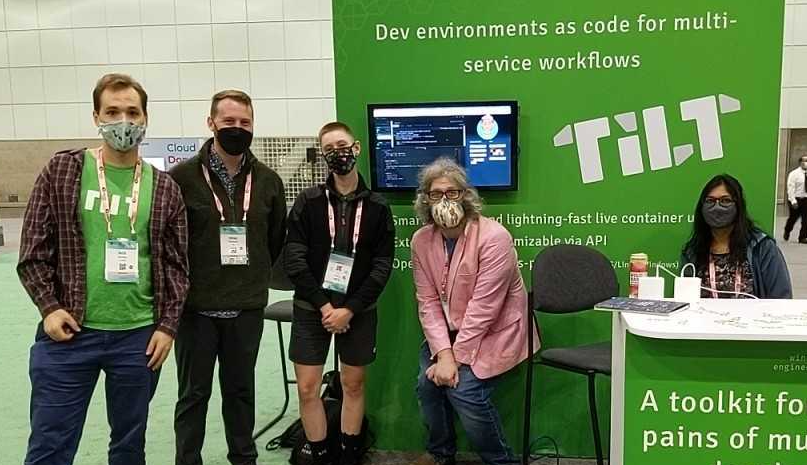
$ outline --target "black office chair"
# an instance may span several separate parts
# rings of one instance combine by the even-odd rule
[[[616,274],[609,260],[599,252],[588,247],[572,245],[559,245],[545,249],[534,258],[528,320],[528,348],[533,346],[533,327],[536,323],[534,311],[557,314],[574,313],[590,309],[597,303],[617,295],[619,290]],[[585,375],[588,379],[589,406],[597,464],[604,465],[601,435],[599,429],[596,401],[595,378],[597,374],[611,375],[611,341],[578,346],[550,348],[540,351],[538,358],[529,361],[527,371],[522,464],[528,464],[530,456],[530,432],[532,391],[534,363]]]
[[[254,434],[253,439],[257,439],[283,418],[287,410],[290,399],[289,385],[297,384],[295,379],[289,379],[286,363],[286,355],[282,327],[282,323],[288,323],[292,321],[293,309],[293,301],[288,299],[269,304],[264,310],[264,320],[276,321],[277,327],[284,394],[284,402],[280,413]],[[293,291],[293,285],[285,273],[283,266],[282,253],[273,266],[271,273],[269,288],[273,290],[286,291]]]

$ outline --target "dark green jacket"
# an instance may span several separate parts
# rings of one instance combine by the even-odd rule
[[[235,179],[237,185],[234,205],[230,204],[225,188],[214,173],[210,171],[211,183],[224,207],[226,222],[240,224],[243,214],[243,200],[247,173],[252,172],[253,179],[250,206],[247,218],[247,241],[249,256],[249,266],[221,266],[219,238],[220,217],[211,192],[203,176],[202,163],[209,167],[209,152],[213,141],[212,137],[202,147],[197,155],[170,170],[170,174],[180,187],[187,208],[189,240],[190,289],[186,303],[186,310],[193,311],[218,310],[252,310],[263,309],[267,303],[270,272],[273,263],[279,256],[285,239],[286,223],[286,209],[284,188],[281,179],[276,173],[261,162],[248,150],[244,166]]]

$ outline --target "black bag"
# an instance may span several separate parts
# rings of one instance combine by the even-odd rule
[[[304,442],[305,435],[301,419],[298,419],[288,426],[286,430],[278,436],[272,439],[266,444],[265,449],[268,451],[276,450],[280,448],[291,448],[300,441],[301,437]]]
[[[341,447],[341,412],[343,396],[339,372],[333,370],[326,373],[323,377],[324,389],[321,396],[324,406],[327,425],[327,438],[329,451],[338,451]],[[289,463],[293,465],[307,465],[309,455],[301,454],[302,449],[307,446],[307,442],[301,419],[297,419],[280,435],[270,441],[266,446],[266,450],[274,450],[280,448],[292,448]],[[362,456],[368,451],[374,441],[370,432],[368,419],[364,416],[361,435],[364,439],[364,446],[361,451]]]

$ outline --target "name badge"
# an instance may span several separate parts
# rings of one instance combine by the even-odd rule
[[[326,270],[323,286],[324,289],[346,294],[351,274],[354,261],[352,257],[333,252],[330,255]]]
[[[249,263],[246,226],[240,225],[220,225],[220,242],[221,264],[226,266],[233,265],[248,265]]]
[[[139,277],[138,260],[138,252],[139,250],[137,241],[128,239],[110,239],[106,241],[105,252],[105,281],[112,283],[129,283],[138,282]]]

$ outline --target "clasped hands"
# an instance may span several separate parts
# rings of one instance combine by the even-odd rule
[[[327,303],[320,308],[322,316],[321,320],[324,327],[327,331],[333,334],[342,334],[346,332],[350,329],[350,321],[354,315],[352,311],[343,307],[335,308],[329,303]]]
[[[446,349],[438,353],[437,358],[437,362],[431,365],[426,371],[426,377],[436,385],[456,388],[459,384],[459,368],[461,364],[455,360],[453,353],[451,349]]]

